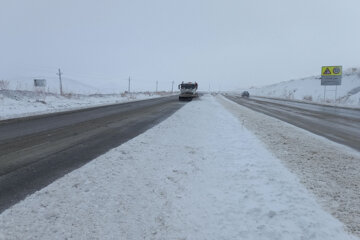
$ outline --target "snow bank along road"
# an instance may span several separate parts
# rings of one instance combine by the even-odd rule
[[[360,151],[360,110],[356,109],[343,108],[339,107],[326,106],[282,100],[269,99],[265,98],[242,98],[237,95],[232,94],[230,95],[224,95],[229,99],[249,108],[256,111],[266,114],[307,130],[336,142],[346,145]]]
[[[93,159],[97,156],[139,134],[163,120],[185,104],[177,101],[177,96],[161,98],[80,110],[12,120],[0,121],[0,212],[31,193],[45,186],[59,177]]]
[[[298,176],[307,189],[315,194],[320,204],[334,216],[342,221],[346,226],[348,230],[360,236],[360,193],[359,189],[360,183],[360,153],[357,151],[343,145],[334,142],[285,122],[258,112],[251,110],[232,101],[220,98],[225,107],[233,111],[243,124],[247,128],[253,132],[277,158],[281,160],[290,170]]]
[[[189,103],[160,124],[101,156],[82,167],[73,171],[0,214],[0,238],[9,239],[175,239],[213,240],[246,239],[267,240],[271,239],[286,240],[348,240],[357,238],[346,233],[341,223],[323,210],[295,176],[288,171],[270,152],[266,150],[253,134],[242,126],[242,122],[211,97],[205,96]]]

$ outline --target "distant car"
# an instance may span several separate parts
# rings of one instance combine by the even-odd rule
[[[247,97],[247,99],[250,95],[248,91],[243,91],[241,95],[243,97]]]

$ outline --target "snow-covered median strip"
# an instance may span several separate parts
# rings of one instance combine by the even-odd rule
[[[339,239],[357,239],[344,231],[341,223],[320,208],[314,199],[287,169],[261,145],[254,135],[244,128],[238,120],[211,97],[206,96],[188,104],[162,123],[55,182],[4,212],[0,216],[0,238],[9,239],[209,239]]]

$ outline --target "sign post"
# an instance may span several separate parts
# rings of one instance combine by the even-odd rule
[[[326,86],[336,86],[335,91],[335,102],[336,104],[337,92],[337,86],[340,85],[341,85],[342,77],[342,66],[323,66],[321,70],[321,85],[324,86],[324,103],[326,100]]]

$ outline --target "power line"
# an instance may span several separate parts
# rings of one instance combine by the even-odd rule
[[[82,86],[85,87],[90,88],[96,90],[98,90],[98,88],[88,84],[86,84],[80,81],[73,78],[67,77],[62,77],[62,80],[67,80]],[[68,76],[67,74],[66,76]]]

